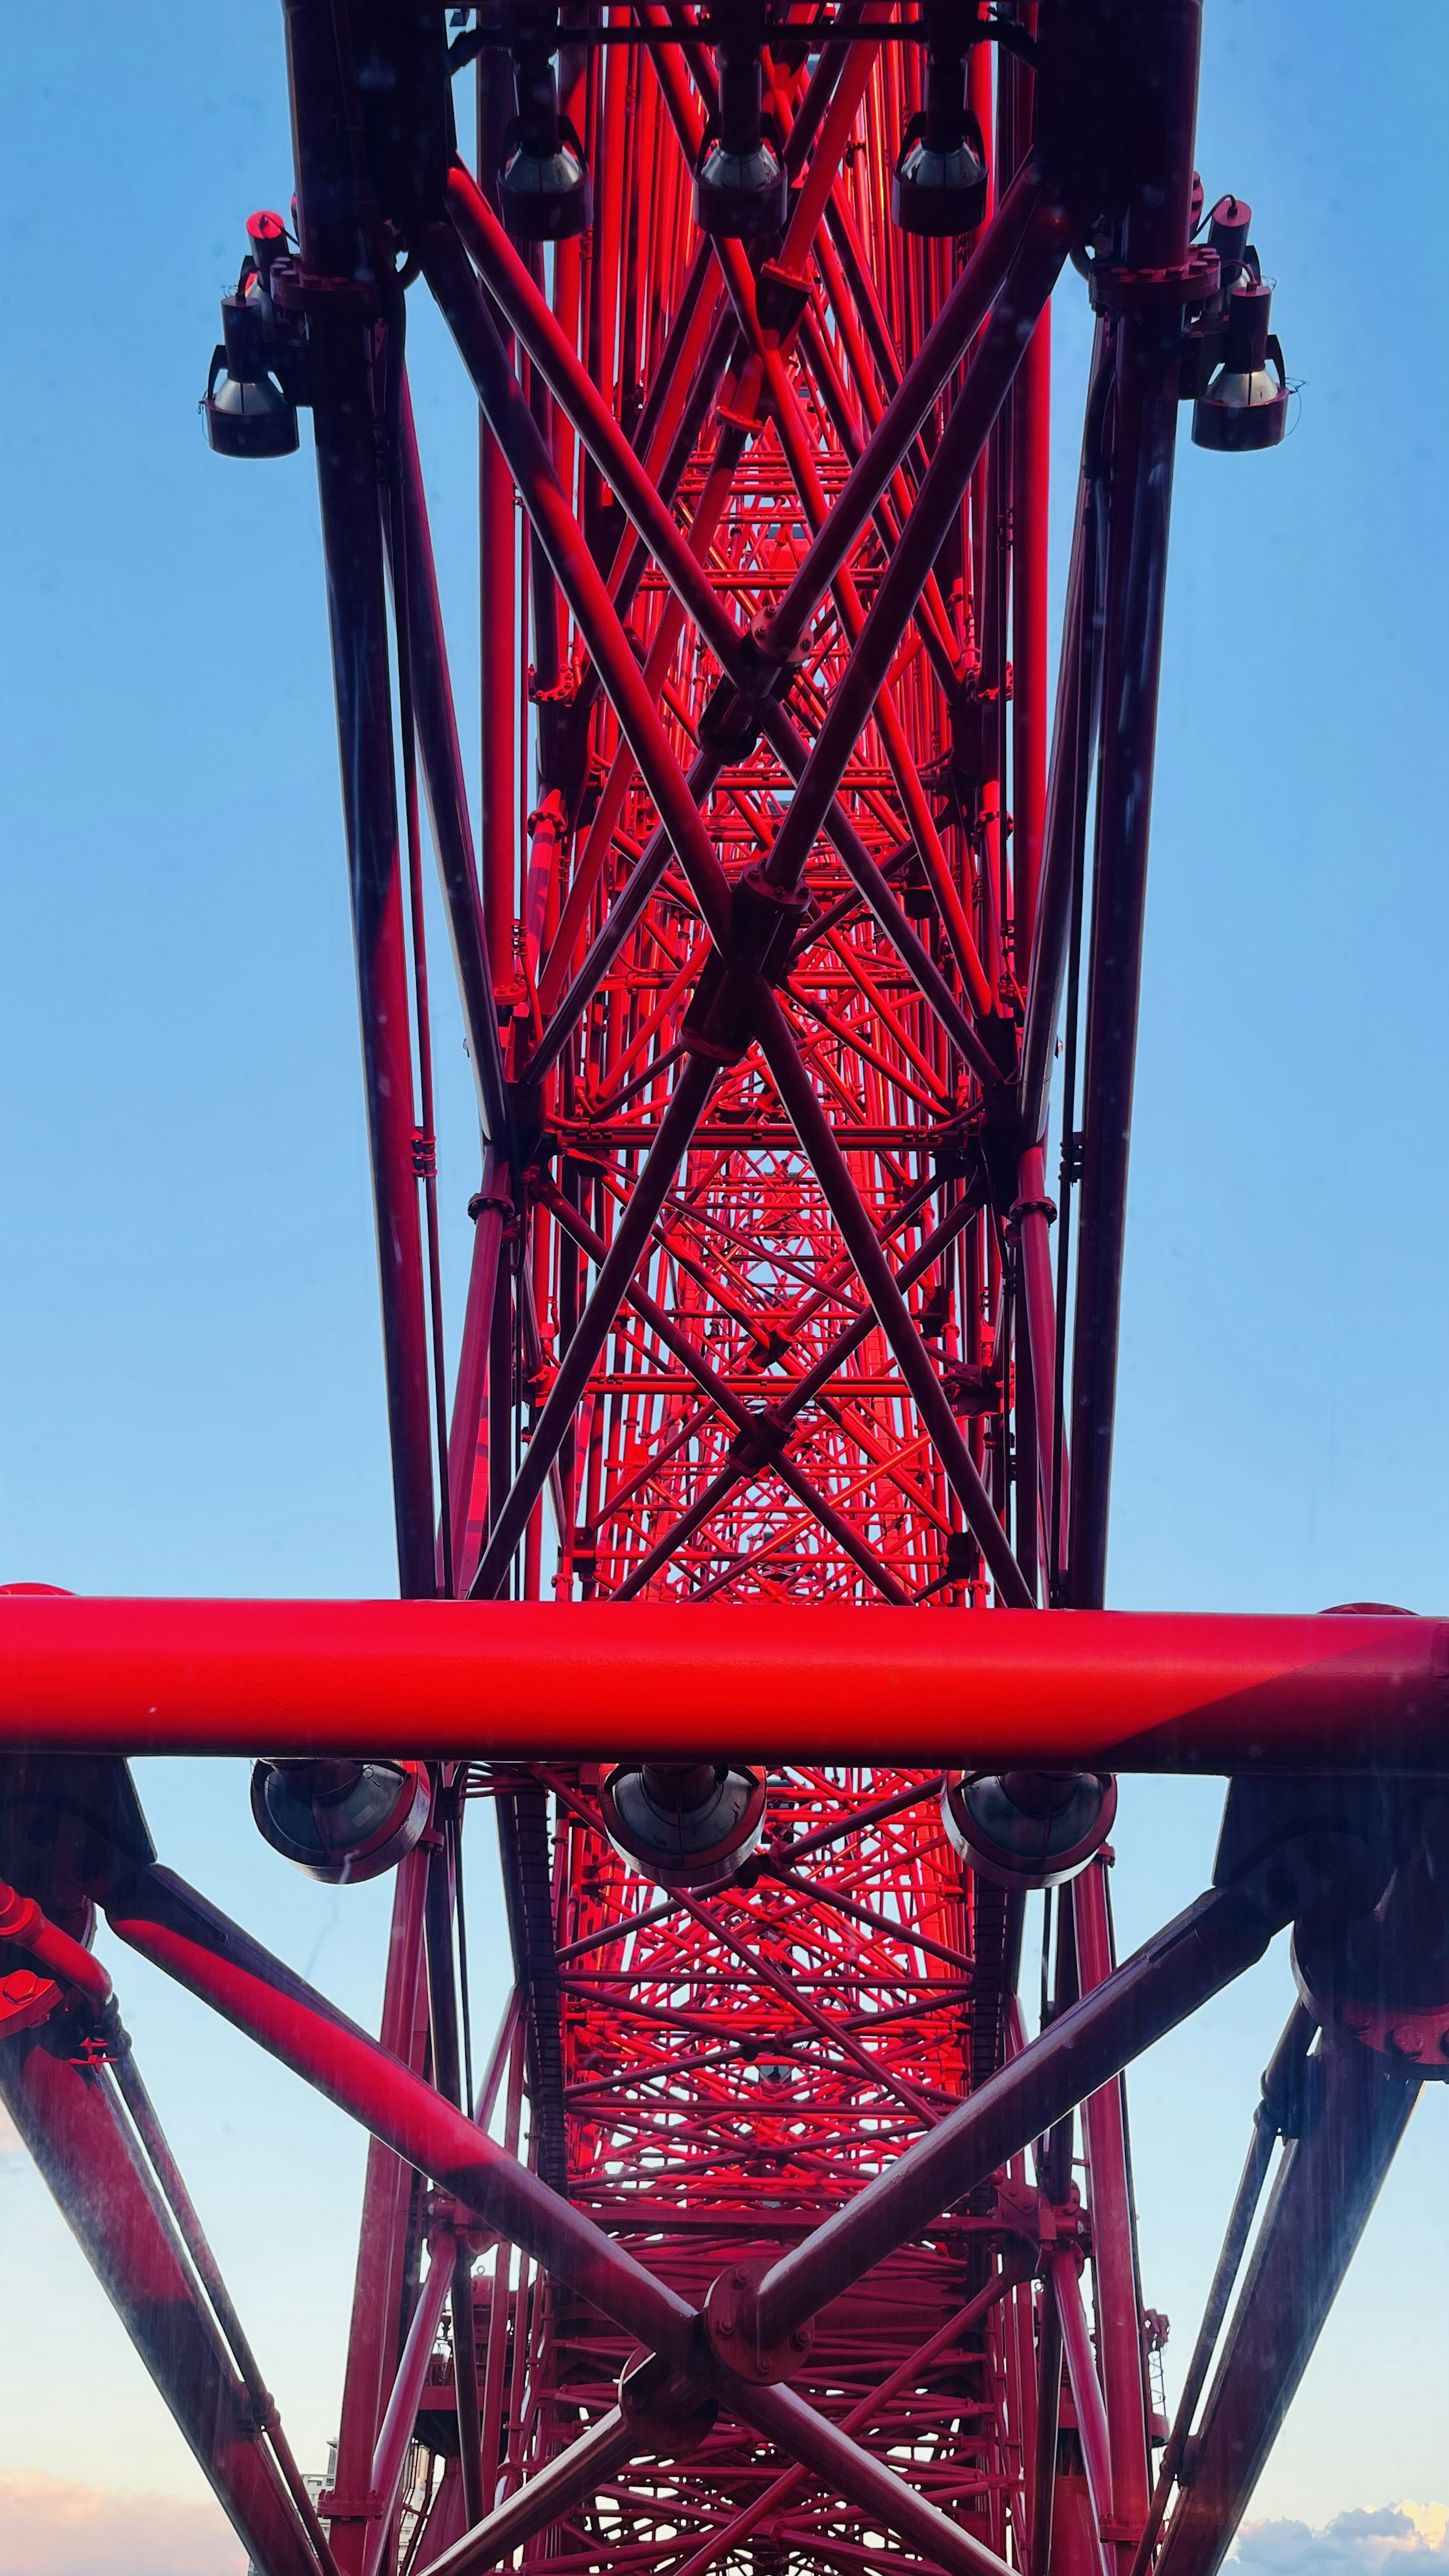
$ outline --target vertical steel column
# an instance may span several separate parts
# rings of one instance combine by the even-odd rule
[[[426,1597],[435,1591],[431,1433],[418,1194],[413,1159],[414,1101],[394,764],[379,469],[370,344],[378,304],[361,192],[360,145],[328,0],[285,0],[303,282],[307,301],[315,434],[379,1258],[386,1381],[400,1584],[405,1597]]]
[[[1110,2439],[1110,2491],[1117,2563],[1126,2568],[1146,2517],[1150,2490],[1145,2362],[1129,2177],[1123,2078],[1119,2076],[1084,2101],[1082,2119],[1088,2171],[1096,2309],[1097,2354]],[[1105,1863],[1095,1860],[1071,1888],[1079,1979],[1083,1994],[1105,1982],[1113,1968]]]
[[[1040,877],[1045,823],[1048,719],[1047,690],[1048,463],[1050,438],[1051,304],[1042,311],[1019,372],[1013,400],[1013,511],[1014,569],[1012,601],[1012,817],[1013,825],[1014,973],[1022,991],[1026,990]]]
[[[444,2231],[434,2231],[430,2241],[430,2269],[419,2293],[380,2432],[372,2468],[371,2491],[378,2507],[368,2534],[362,2576],[379,2576],[392,2539],[392,2528],[402,2491],[408,2453],[442,2314],[458,2265],[468,2261],[464,2245]]]
[[[1060,2312],[1049,2281],[1044,2284],[1039,2304],[1036,2355],[1036,2435],[1032,2470],[1030,2534],[1026,2563],[1028,2576],[1048,2576],[1052,2553],[1063,2356]]]
[[[429,1853],[425,1905],[425,1936],[434,2082],[451,2104],[466,2109],[461,2080],[453,1934],[453,1888],[450,1855],[445,1841],[436,1841]],[[460,2243],[449,2294],[450,2299],[455,2392],[464,2498],[469,2526],[481,2520],[485,2511],[479,2454],[480,2405],[477,2370],[472,2261],[466,2242]],[[435,1794],[435,1817],[440,1797],[452,1794],[441,1790]]]
[[[494,985],[500,991],[510,987],[513,974],[517,805],[515,777],[518,711],[516,659],[516,515],[513,479],[489,422],[479,415],[479,485],[482,783],[480,826],[483,906]],[[505,130],[514,110],[509,60],[500,50],[485,47],[479,57],[477,85],[478,184],[493,204]]]
[[[1093,913],[1077,1295],[1073,1344],[1069,1596],[1073,1607],[1102,1606],[1104,1590],[1126,1195],[1173,462],[1179,391],[1182,303],[1136,300],[1133,281],[1143,272],[1185,268],[1188,253],[1201,0],[1165,0],[1148,22],[1136,71],[1142,94],[1126,101],[1135,167],[1122,264],[1110,518],[1097,875]]]
[[[369,2144],[332,2498],[331,2541],[339,2566],[351,2576],[363,2567],[367,2555],[373,2459],[384,2410],[386,2387],[401,2346],[402,2277],[412,2172],[387,2145],[375,2138]],[[405,2064],[412,2064],[422,1989],[423,1927],[428,1854],[422,1847],[402,1861],[397,1874],[380,2031],[381,2046]]]
[[[1179,2496],[1157,2564],[1158,2576],[1216,2576],[1307,2366],[1418,2096],[1420,2078],[1401,2073],[1356,2040],[1324,2034],[1317,2058],[1323,2089],[1311,2122],[1285,2152],[1193,2446],[1193,2476]]]

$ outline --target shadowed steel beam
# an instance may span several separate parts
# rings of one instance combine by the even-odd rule
[[[108,2070],[162,2192],[183,2245],[225,2337],[253,2406],[256,2426],[266,2434],[309,2541],[326,2576],[337,2576],[336,2562],[253,2351],[138,2068],[128,2040],[118,2048]]]
[[[137,1873],[106,1910],[115,1932],[457,2198],[633,2335],[682,2366],[692,2349],[693,2310],[585,2216],[486,2136],[466,2115],[406,2068],[168,1871]]]
[[[616,2405],[437,2559],[430,2563],[430,2576],[482,2576],[589,2496],[642,2446],[643,2438]]]
[[[398,2356],[397,2339],[407,2265],[412,2171],[374,2136],[368,2147],[329,2523],[334,2553],[347,2576],[358,2576],[367,2548],[375,2451]],[[396,1871],[379,2034],[384,2050],[406,2063],[420,2067],[426,2039],[426,2005],[423,1974],[424,1908],[429,1853],[421,1844],[403,1858]]]
[[[1101,602],[1099,598],[1099,485],[1102,417],[1110,375],[1106,324],[1098,320],[1066,589],[1049,764],[1039,897],[1032,926],[1019,1090],[1020,1131],[1027,1146],[1045,1137],[1054,1050],[1067,967],[1072,888],[1084,841],[1091,763],[1099,713]]]
[[[112,2095],[71,2059],[72,2039],[56,2051],[44,2026],[0,2043],[0,2097],[228,2518],[264,2576],[319,2576],[319,2561],[264,2443],[252,2398],[227,2356],[217,2324],[202,2300],[159,2192],[149,2187]]]
[[[432,1438],[418,1189],[413,1159],[414,1091],[393,745],[388,631],[366,289],[358,285],[361,216],[346,141],[346,108],[329,13],[292,5],[287,20],[302,257],[310,275],[339,289],[309,324],[313,411],[379,1262],[386,1383],[400,1586],[406,1596],[427,1597],[435,1590]]]
[[[726,2400],[733,2411],[815,2474],[832,2494],[841,2496],[949,2576],[1003,2576],[1004,2562],[987,2545],[937,2507],[786,2386],[752,2387],[731,2379]]]
[[[1323,2095],[1302,2135],[1285,2152],[1191,2455],[1191,2476],[1177,2504],[1157,2561],[1158,2576],[1216,2576],[1297,2389],[1360,2238],[1418,2095],[1419,2078],[1398,2073],[1369,2048],[1325,2034],[1320,2049]]]
[[[1115,2079],[1086,2101],[1082,2110],[1083,2147],[1089,2182],[1097,2369],[1103,2397],[1110,2469],[1106,2509],[1117,2527],[1135,2540],[1147,2514],[1150,2490],[1149,2426],[1141,2295],[1130,2188],[1124,2086]],[[1084,1994],[1100,1986],[1113,1970],[1113,1946],[1106,1863],[1099,1854],[1070,1886],[1078,1982]],[[1079,2374],[1072,2356],[1070,2329],[1063,2325],[1074,2388]]]
[[[1040,2300],[1036,2352],[1036,2387],[1037,2421],[1032,2484],[1027,2576],[1048,2576],[1051,2558],[1060,2422],[1063,2358],[1061,2319],[1058,2304],[1048,2290]]]
[[[1270,2106],[1288,2089],[1302,2097],[1301,2067],[1317,2031],[1313,2016],[1301,2004],[1296,2006],[1263,2083],[1264,2098],[1255,2112],[1249,2148],[1167,2442],[1163,2450],[1149,2511],[1132,2565],[1132,2576],[1145,2576],[1184,2456],[1252,2229],[1264,2183],[1271,2167],[1280,2124]]]
[[[1070,2254],[1058,2253],[1047,2258],[1047,2286],[1057,2317],[1062,2353],[1067,2368],[1096,2536],[1098,2563],[1106,2576],[1116,2558],[1103,2539],[1113,2516],[1113,2465],[1106,2413],[1075,2262]]]
[[[511,469],[529,518],[585,641],[640,772],[718,946],[725,944],[728,930],[729,886],[620,620],[556,477],[551,458],[511,369],[481,288],[450,225],[429,226],[423,242],[423,272],[458,345],[487,418]]]

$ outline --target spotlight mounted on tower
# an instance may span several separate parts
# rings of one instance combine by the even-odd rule
[[[202,405],[210,447],[219,454],[244,458],[271,458],[295,452],[299,443],[297,407],[307,397],[299,375],[305,366],[305,349],[299,335],[278,315],[272,292],[272,266],[286,255],[287,229],[281,215],[261,210],[247,219],[248,248],[234,293],[221,299],[223,339],[214,350]]]
[[[1220,285],[1188,335],[1193,358],[1183,390],[1193,397],[1192,440],[1199,447],[1222,453],[1257,452],[1280,444],[1286,432],[1289,390],[1281,345],[1270,327],[1272,290],[1263,280],[1259,256],[1248,235],[1252,220],[1251,206],[1231,193],[1218,200],[1209,217],[1208,246],[1219,258]]]

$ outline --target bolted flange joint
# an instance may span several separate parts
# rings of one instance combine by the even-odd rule
[[[617,2393],[619,2407],[637,2441],[639,2451],[664,2459],[683,2458],[696,2450],[712,2429],[719,2411],[717,2401],[701,2396],[699,2382],[692,2374],[669,2367],[660,2355],[636,2351],[620,2376]]]
[[[729,765],[747,760],[759,738],[763,709],[773,699],[783,696],[802,666],[804,655],[800,650],[782,651],[770,640],[766,621],[757,618],[749,631],[737,638],[730,674],[722,673],[711,693],[699,725],[699,738]]]
[[[757,863],[735,881],[732,900],[732,924],[738,969],[759,973],[776,986],[789,971],[794,942],[811,908],[808,894],[796,888],[775,886]]]
[[[1137,267],[1101,260],[1092,263],[1089,281],[1090,302],[1094,311],[1112,313],[1172,310],[1200,306],[1218,291],[1221,269],[1218,251],[1202,244],[1191,248],[1185,262],[1159,267]]]
[[[757,1472],[782,1454],[789,1443],[790,1427],[775,1407],[767,1406],[753,1411],[749,1421],[741,1427],[730,1446],[730,1461],[742,1472]]]
[[[772,2265],[763,2259],[730,2266],[712,2284],[703,2307],[704,2324],[715,2355],[738,2377],[758,2385],[773,2385],[787,2380],[801,2370],[814,2341],[813,2323],[807,2321],[794,2328],[788,2337],[772,2347],[759,2344],[756,2331],[758,2285]]]

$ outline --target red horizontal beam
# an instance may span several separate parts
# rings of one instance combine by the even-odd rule
[[[1449,1771],[1449,1621],[1390,1615],[1257,1616],[1091,1612],[921,1613],[831,1605],[703,1607],[475,1603],[106,1599],[18,1593],[0,1597],[0,1747],[131,1753],[337,1752],[512,1759],[675,1754],[684,1744],[756,1759],[916,1765],[1065,1764],[1143,1771],[1361,1767]]]

